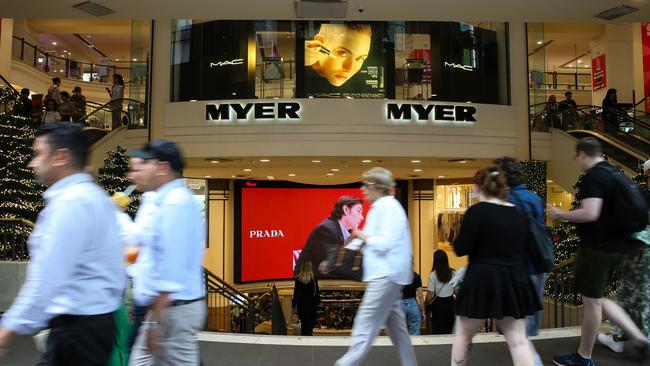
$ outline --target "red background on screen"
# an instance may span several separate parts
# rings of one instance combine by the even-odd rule
[[[337,199],[344,194],[362,198],[362,194],[359,188],[255,188],[243,187],[241,195],[241,282],[281,279],[289,279],[293,277],[292,259],[293,251],[302,249],[310,233],[318,224],[329,216]],[[282,231],[284,237],[251,237],[251,231]],[[364,203],[364,222],[368,209],[368,204]]]

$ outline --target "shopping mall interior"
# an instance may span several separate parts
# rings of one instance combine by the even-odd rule
[[[332,364],[348,344],[352,321],[366,285],[346,279],[322,279],[315,338],[300,337],[292,307],[293,266],[311,230],[329,214],[338,195],[360,196],[361,173],[377,165],[391,170],[397,182],[396,194],[408,214],[415,268],[426,291],[436,249],[445,250],[454,269],[467,266],[467,257],[456,256],[452,243],[467,208],[475,203],[474,173],[503,155],[521,159],[529,186],[549,205],[569,209],[575,204],[575,185],[581,173],[573,159],[575,142],[584,136],[600,140],[607,159],[632,178],[642,176],[640,165],[650,158],[650,25],[650,4],[647,0],[570,2],[555,0],[540,2],[463,0],[446,4],[416,1],[314,0],[173,1],[61,1],[26,0],[0,8],[0,73],[2,113],[17,113],[18,93],[28,87],[31,108],[26,117],[38,125],[49,117],[44,105],[54,78],[61,78],[60,90],[71,94],[79,86],[85,101],[59,105],[59,119],[82,123],[93,137],[89,171],[98,174],[112,161],[149,141],[166,138],[179,144],[185,156],[184,176],[203,210],[208,229],[205,256],[208,321],[200,337],[203,365]],[[562,254],[548,280],[538,351],[548,357],[558,349],[572,351],[578,340],[582,306],[566,284],[573,255]],[[476,341],[475,365],[509,364],[505,343],[492,322],[485,322]],[[420,364],[447,364],[452,337],[430,335],[427,322],[422,322],[422,336],[412,338]],[[357,26],[363,56],[350,58],[358,49],[339,51],[322,49],[314,55],[309,45],[330,29],[344,29],[345,23]],[[0,290],[0,312],[7,310],[24,276],[24,261],[4,255],[0,260],[17,262],[15,273],[0,276],[12,289]],[[398,363],[387,338],[381,336],[366,365],[392,365]],[[33,364],[36,358],[31,341],[26,340],[9,354],[10,364]],[[632,365],[627,353],[618,355],[597,347],[599,364]],[[617,113],[603,112],[603,102],[609,89],[617,90]],[[115,102],[109,94],[117,74],[124,79],[124,96]],[[558,244],[568,239],[560,221],[547,219]],[[314,58],[326,57],[333,71],[315,68]],[[576,103],[562,104],[568,94]],[[252,237],[258,231],[268,234],[262,238]]]

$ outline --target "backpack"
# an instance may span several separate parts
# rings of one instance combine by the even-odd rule
[[[607,223],[613,227],[616,231],[626,235],[633,234],[644,230],[648,223],[648,206],[644,196],[632,180],[621,171],[611,166],[597,166],[609,171],[613,177],[612,191],[607,198],[611,200],[608,204]]]
[[[527,237],[527,242],[526,253],[537,273],[547,273],[551,271],[554,265],[555,261],[553,246],[553,241],[551,231],[549,227],[538,222],[527,213],[526,210],[520,210],[524,216],[526,221]],[[530,204],[525,201],[513,190],[511,192],[523,206]]]

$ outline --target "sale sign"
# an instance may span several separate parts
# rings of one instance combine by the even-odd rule
[[[595,91],[606,87],[606,65],[605,56],[604,54],[592,59],[592,83],[593,91]]]
[[[650,95],[650,23],[641,23],[642,29],[642,46],[643,68],[644,92],[644,97]],[[650,113],[650,97],[645,102],[645,112]]]

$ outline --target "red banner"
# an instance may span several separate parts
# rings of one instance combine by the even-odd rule
[[[604,54],[592,59],[592,83],[593,91],[595,91],[606,87],[606,65],[605,56]]]
[[[650,23],[641,23],[642,28],[641,32],[642,42],[643,68],[644,92],[644,97],[650,95]],[[645,111],[650,114],[650,98],[645,100]]]

